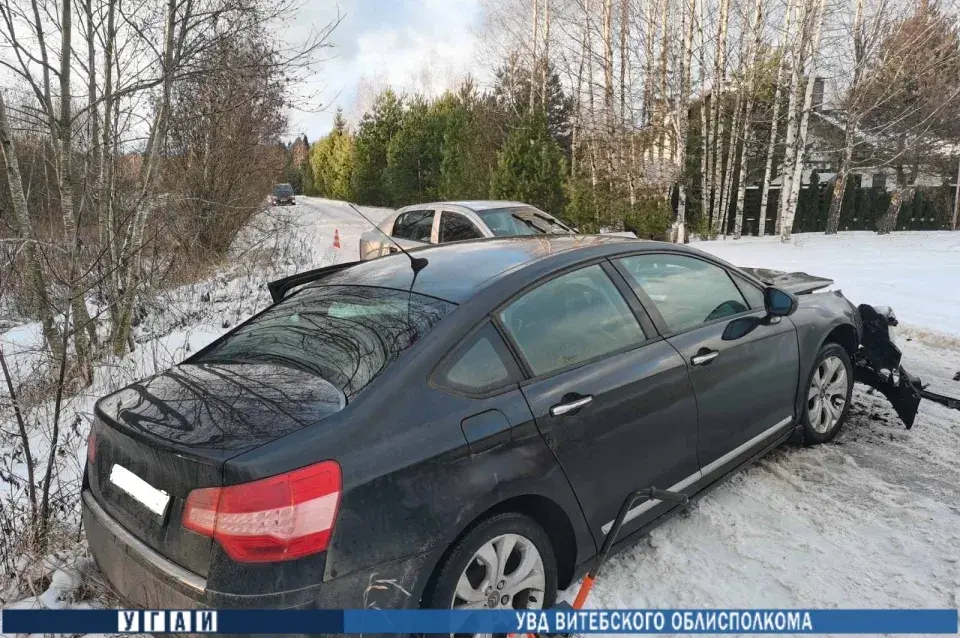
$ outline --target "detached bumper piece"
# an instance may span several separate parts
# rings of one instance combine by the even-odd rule
[[[920,379],[906,371],[901,365],[902,353],[890,339],[889,328],[898,324],[896,317],[890,308],[879,308],[863,304],[858,307],[863,332],[860,347],[855,358],[854,380],[873,387],[888,399],[908,430],[913,426],[921,398],[931,400],[947,407],[960,410],[960,400],[925,390]]]

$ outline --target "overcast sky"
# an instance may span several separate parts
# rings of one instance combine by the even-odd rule
[[[328,0],[307,0],[294,23],[287,26],[287,38],[294,41],[304,39],[311,29],[319,30],[337,15],[338,8],[343,19],[330,38],[336,47],[329,51],[333,57],[317,67],[318,72],[299,88],[300,101],[309,103],[309,109],[295,109],[290,115],[290,137],[305,133],[311,142],[329,131],[336,107],[340,105],[351,122],[356,122],[374,91],[390,86],[399,91],[412,90],[436,94],[453,86],[469,72],[485,83],[485,68],[478,62],[475,31],[479,18],[478,0],[342,0],[338,3]]]

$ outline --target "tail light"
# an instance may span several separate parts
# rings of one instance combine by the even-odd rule
[[[273,562],[291,560],[326,550],[333,530],[341,494],[341,473],[339,464],[333,460],[319,463],[273,477],[232,486],[197,489],[189,492],[182,515],[182,525],[187,529],[212,538],[219,543],[233,560],[240,562]]]
[[[94,426],[92,426],[88,436],[87,449],[87,459],[89,464],[91,465],[95,464],[96,458],[96,443],[97,441]]]

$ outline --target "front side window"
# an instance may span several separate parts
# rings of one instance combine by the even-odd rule
[[[748,303],[751,309],[756,310],[765,309],[765,304],[764,295],[763,291],[751,282],[735,273],[731,273],[739,289]]]
[[[441,212],[439,232],[439,242],[442,243],[455,241],[459,241],[482,238],[482,234],[468,218],[460,214],[446,211]]]
[[[434,215],[434,210],[418,210],[416,211],[409,211],[401,214],[394,223],[393,237],[415,241],[426,242],[430,242],[431,238]]]
[[[542,375],[641,343],[647,338],[624,299],[600,266],[593,265],[553,279],[535,288],[512,303],[499,313],[500,319],[535,375]]]
[[[318,286],[304,288],[225,336],[211,348],[198,354],[190,363],[257,363],[289,366],[315,374],[340,388],[348,401],[380,374],[407,349],[414,345],[456,306],[448,302],[403,290],[361,286]]]
[[[628,273],[628,281],[640,287],[652,301],[672,332],[680,332],[721,318],[738,314],[749,310],[748,305],[726,271],[720,267],[702,260],[681,255],[663,254],[651,254],[623,258],[618,261]]]

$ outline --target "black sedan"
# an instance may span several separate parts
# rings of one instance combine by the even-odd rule
[[[817,285],[770,287],[755,276],[692,248],[612,237],[545,235],[450,244],[312,271],[270,285],[276,303],[176,367],[105,397],[97,405],[82,496],[84,525],[92,552],[115,591],[130,604],[155,608],[226,607],[389,608],[537,608],[553,605],[558,590],[574,582],[598,551],[627,492],[650,487],[694,498],[791,437],[818,444],[835,438],[848,412],[862,327],[856,307],[836,292],[806,294]],[[617,550],[680,509],[671,499],[641,501],[629,510]]]

